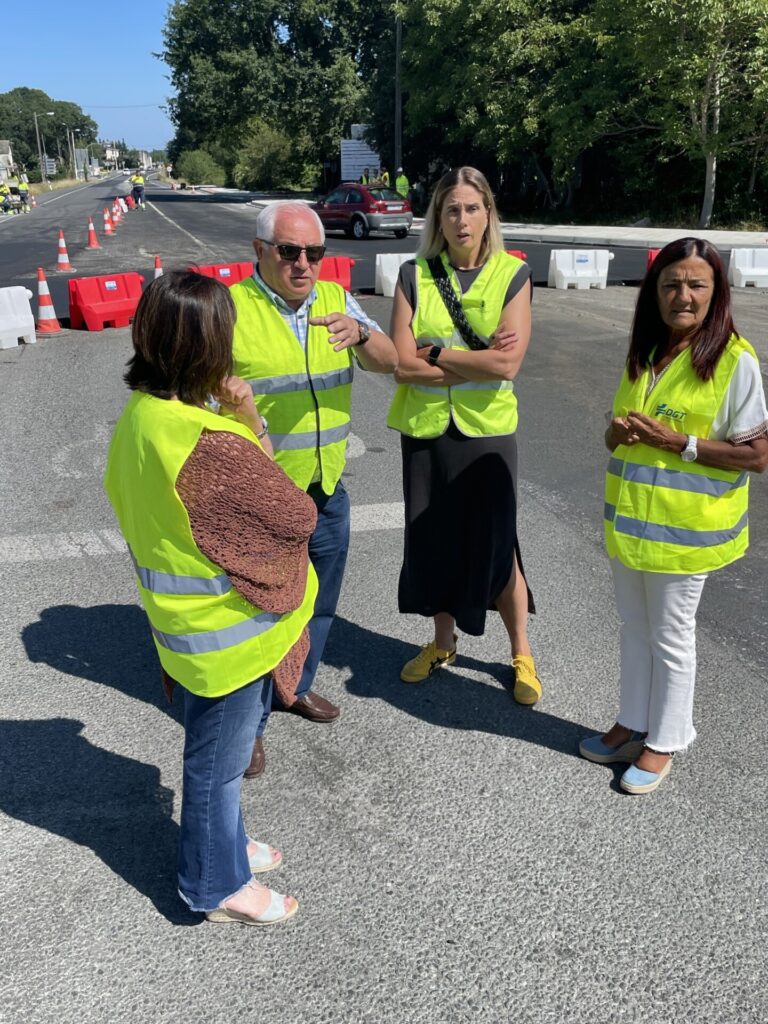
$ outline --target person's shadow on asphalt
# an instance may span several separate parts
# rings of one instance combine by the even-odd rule
[[[174,924],[197,924],[201,918],[186,910],[176,894],[174,880],[179,828],[172,819],[173,792],[160,784],[158,768],[94,746],[80,734],[84,724],[66,719],[0,722],[0,811],[90,848],[113,870],[150,899],[161,914]],[[351,672],[346,684],[350,694],[386,700],[401,711],[441,727],[482,731],[540,745],[575,756],[579,739],[587,732],[581,725],[541,711],[517,706],[504,686],[512,681],[509,665],[482,662],[460,654],[454,666],[420,685],[404,685],[399,678],[400,666],[414,652],[411,646],[337,616],[331,631],[322,662]],[[182,701],[177,699],[169,709],[161,688],[157,658],[144,612],[135,605],[108,605],[89,607],[62,605],[45,609],[38,620],[26,626],[21,635],[30,660],[116,690],[180,717]],[[461,670],[468,668],[492,677],[499,685],[468,678]]]
[[[351,669],[351,676],[346,682],[347,690],[356,696],[383,699],[405,713],[442,727],[478,731],[518,739],[577,757],[579,740],[590,731],[580,724],[534,709],[517,705],[511,695],[512,673],[509,664],[483,662],[459,653],[454,665],[421,684],[404,684],[399,677],[401,665],[417,650],[400,640],[369,630],[337,615],[330,633],[322,661],[339,669]],[[496,680],[497,686],[470,678],[462,673],[463,668],[478,671]]]
[[[179,828],[172,818],[174,792],[161,784],[159,769],[94,745],[81,735],[84,725],[76,720],[60,719],[0,721],[0,810],[7,815],[91,849],[107,866],[148,899],[169,922],[179,925],[199,924],[202,918],[186,909],[176,893],[175,876]]]
[[[32,663],[44,663],[64,674],[92,681],[111,688],[163,710],[180,722],[182,717],[183,701],[177,698],[169,705],[162,690],[159,664],[145,612],[136,605],[107,604],[93,607],[58,605],[43,610],[38,620],[25,626],[22,632],[22,641],[29,659]]]
[[[67,719],[0,722],[0,811],[90,848],[104,863],[150,900],[171,923],[183,925],[198,924],[202,919],[186,909],[176,892],[175,875],[178,844],[178,825],[172,819],[174,792],[160,784],[159,768],[93,745],[80,734],[84,723]],[[177,699],[169,706],[161,689],[159,665],[144,612],[138,606],[111,604],[92,607],[61,605],[42,610],[39,619],[23,628],[22,639],[30,661],[47,664],[61,673],[95,682],[147,703],[181,719],[183,700]],[[179,732],[179,758],[184,740]]]

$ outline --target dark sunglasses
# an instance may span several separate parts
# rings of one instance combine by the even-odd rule
[[[306,247],[302,247],[294,244],[277,244],[273,242],[262,239],[259,240],[263,243],[272,246],[276,248],[281,259],[293,263],[298,260],[302,251],[306,253],[307,260],[311,263],[316,263],[322,260],[327,248],[323,245],[311,245]]]

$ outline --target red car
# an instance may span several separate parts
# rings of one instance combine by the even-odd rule
[[[326,197],[311,206],[321,219],[326,230],[342,229],[350,238],[365,239],[371,231],[392,231],[397,239],[406,237],[411,226],[413,215],[410,203],[393,189],[383,185],[364,185],[357,183],[343,183],[338,186]]]

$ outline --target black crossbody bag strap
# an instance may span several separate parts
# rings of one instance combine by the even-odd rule
[[[439,256],[428,260],[427,264],[440,295],[455,327],[466,345],[473,350],[488,349],[488,344],[479,337],[469,323],[459,299],[451,283],[442,260]]]

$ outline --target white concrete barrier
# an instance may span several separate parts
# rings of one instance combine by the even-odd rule
[[[28,344],[36,343],[35,322],[30,303],[34,293],[22,286],[12,286],[0,289],[0,349],[16,347],[21,339]]]
[[[730,259],[728,273],[729,282],[736,287],[746,287],[751,285],[757,287],[768,287],[768,248],[737,248],[730,251]]]
[[[394,296],[398,276],[400,267],[403,263],[416,257],[416,253],[387,253],[376,255],[375,280],[375,293],[390,297]]]
[[[615,255],[607,249],[584,249],[564,250],[552,249],[550,255],[548,274],[548,287],[564,289],[571,287],[578,289],[587,289],[592,288],[606,289],[609,262]]]

